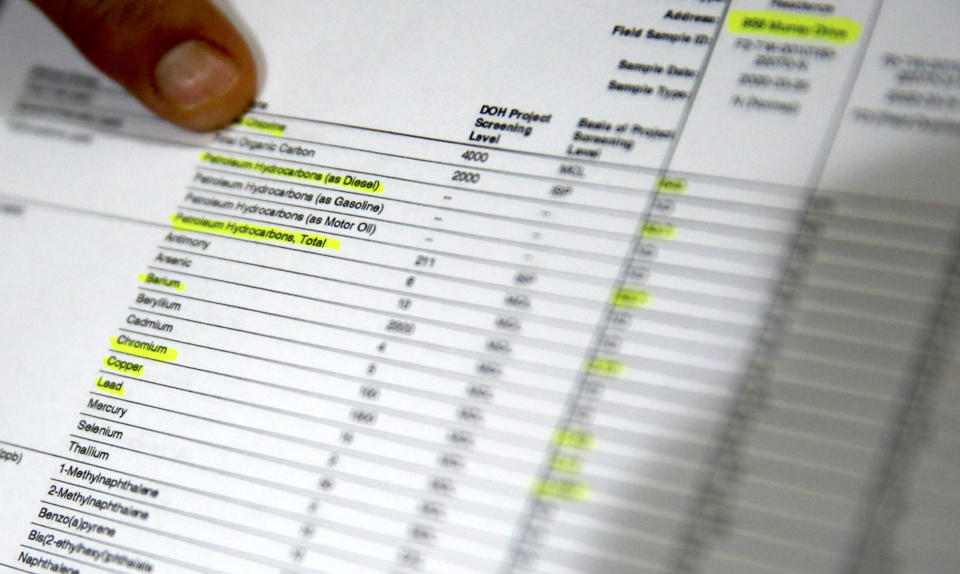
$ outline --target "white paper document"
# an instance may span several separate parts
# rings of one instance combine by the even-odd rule
[[[495,573],[936,574],[960,572],[960,84],[960,4],[952,0],[658,0],[598,3],[233,1],[228,10],[255,46],[263,87],[249,112],[219,133],[197,136],[166,125],[94,68],[27,2],[10,0],[0,19],[0,571],[80,573]]]

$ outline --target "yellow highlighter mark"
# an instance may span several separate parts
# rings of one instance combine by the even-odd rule
[[[580,450],[592,450],[594,443],[594,438],[593,434],[588,432],[574,429],[565,428],[561,428],[554,431],[553,442],[556,446],[572,448]]]
[[[144,358],[165,362],[176,361],[178,354],[176,350],[168,347],[150,342],[132,338],[125,335],[121,335],[118,337],[110,337],[110,346],[114,350]]]
[[[588,362],[586,369],[588,373],[592,374],[610,376],[616,376],[622,374],[625,367],[623,363],[617,360],[613,359],[599,357],[595,357]]]
[[[573,474],[579,474],[581,471],[582,463],[580,459],[576,457],[556,453],[551,457],[550,464],[551,470]]]
[[[170,219],[174,229],[185,231],[205,232],[260,241],[270,241],[295,245],[301,245],[321,249],[339,250],[341,244],[338,240],[318,235],[304,233],[296,231],[256,225],[247,223],[217,220],[201,217],[187,216],[179,213],[171,215]]]
[[[98,377],[95,381],[95,387],[99,390],[119,396],[123,396],[125,392],[123,381],[115,381],[101,377]]]
[[[119,358],[113,355],[103,358],[103,365],[109,369],[124,374],[131,375],[135,377],[139,377],[142,375],[144,368],[142,364],[137,363]]]
[[[659,193],[682,195],[686,193],[688,185],[686,180],[682,178],[676,178],[662,177],[657,180],[656,188]]]
[[[145,283],[159,285],[175,289],[182,292],[185,288],[185,284],[178,280],[170,279],[166,277],[154,275],[152,272],[147,274],[142,274],[138,275],[138,280]]]
[[[652,239],[670,239],[674,237],[676,233],[675,225],[669,223],[650,221],[646,221],[642,227],[641,234],[643,238]]]
[[[282,136],[286,129],[286,125],[280,123],[261,120],[251,117],[243,117],[236,121],[236,124],[245,127],[272,135],[277,136]]]
[[[627,308],[641,308],[646,306],[652,298],[650,294],[645,291],[626,288],[615,289],[611,297],[611,304],[616,307]]]
[[[849,18],[816,16],[768,11],[749,11],[735,10],[730,12],[727,21],[728,30],[735,34],[756,34],[783,37],[800,40],[813,40],[844,44],[856,41],[860,35],[861,27],[859,23]]]
[[[583,502],[588,500],[590,495],[590,490],[588,486],[581,482],[576,482],[551,479],[549,480],[535,480],[531,488],[532,495],[539,498],[577,502]]]
[[[311,182],[340,187],[356,191],[371,193],[383,193],[383,186],[379,179],[364,179],[351,174],[344,174],[326,173],[307,169],[291,167],[206,152],[200,152],[199,161],[257,172],[270,175],[278,175]]]

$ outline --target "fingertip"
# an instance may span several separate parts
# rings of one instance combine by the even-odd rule
[[[238,65],[230,58],[204,40],[188,40],[174,47],[159,59],[154,71],[154,82],[159,95],[171,105],[183,110],[190,110],[214,101],[228,94],[236,84],[240,76]]]
[[[210,0],[165,0],[161,3],[138,0],[31,0],[60,28],[92,63],[120,84],[157,115],[192,131],[206,131],[222,127],[243,113],[254,99],[257,86],[257,70],[250,48],[234,25]]]
[[[153,76],[153,87],[158,99],[158,113],[175,124],[196,131],[205,131],[222,127],[245,111],[255,97],[256,75],[251,58],[244,61],[239,61],[205,40],[189,39],[173,47],[157,61]]]

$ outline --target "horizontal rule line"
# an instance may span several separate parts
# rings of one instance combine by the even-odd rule
[[[15,567],[5,563],[0,563],[0,566],[14,571],[27,573],[28,574],[33,574],[33,571],[21,569],[22,568]]]

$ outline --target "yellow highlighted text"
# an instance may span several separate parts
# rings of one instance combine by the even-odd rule
[[[276,136],[282,136],[286,129],[286,125],[280,123],[265,121],[250,117],[243,117],[236,122],[236,124]]]
[[[611,297],[611,304],[617,307],[640,308],[646,306],[650,301],[652,297],[645,291],[626,288],[621,288],[614,291]]]
[[[160,285],[182,291],[185,289],[185,284],[177,280],[170,279],[162,276],[157,276],[152,273],[142,274],[138,275],[138,280],[145,283]]]
[[[648,221],[643,224],[641,233],[643,238],[654,239],[670,239],[674,237],[676,233],[675,227],[673,224],[660,222]]]
[[[590,360],[586,369],[588,373],[593,374],[611,376],[616,376],[622,373],[625,367],[623,363],[614,359],[597,357]]]
[[[349,174],[340,174],[328,173],[261,162],[206,152],[200,152],[199,161],[272,175],[278,175],[320,184],[340,187],[356,191],[371,193],[383,193],[383,186],[379,179],[365,179]]]
[[[531,488],[532,495],[539,498],[580,502],[587,501],[590,495],[590,490],[588,486],[581,482],[573,482],[553,479],[555,480],[535,480]]]
[[[95,387],[99,390],[119,396],[123,396],[125,392],[123,381],[113,381],[99,377],[95,380]]]
[[[131,375],[135,377],[140,377],[142,374],[144,369],[143,365],[135,362],[119,358],[113,355],[103,358],[103,365],[109,369],[124,374]]]
[[[338,240],[318,235],[308,234],[296,231],[262,226],[246,223],[208,219],[204,217],[187,216],[179,213],[170,216],[174,229],[185,231],[205,232],[261,241],[271,241],[293,245],[301,245],[321,249],[321,248],[339,250],[340,244]]]
[[[177,350],[161,345],[155,344],[151,342],[132,338],[125,335],[121,335],[118,337],[110,337],[110,344],[111,348],[117,351],[133,355],[140,357],[164,362],[175,361],[178,355]]]
[[[681,195],[687,193],[687,181],[682,178],[673,178],[663,177],[658,179],[656,188],[658,192],[668,194],[676,194]]]
[[[573,429],[562,428],[556,430],[554,434],[553,441],[556,446],[573,448],[580,450],[592,450],[594,443],[594,437],[592,433]]]

